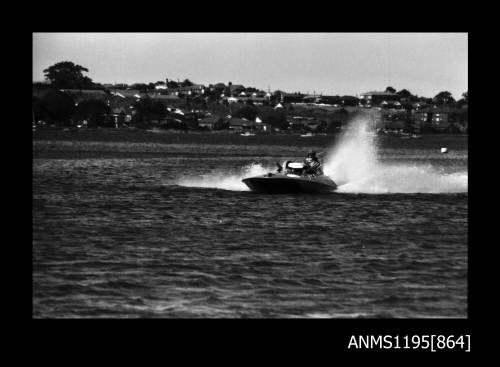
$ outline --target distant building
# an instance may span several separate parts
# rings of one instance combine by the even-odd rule
[[[228,121],[228,125],[229,129],[239,131],[250,131],[248,130],[257,131],[270,131],[271,127],[269,124],[260,122],[245,120],[247,119],[237,118],[231,117]]]
[[[414,110],[412,113],[413,119],[416,125],[430,127],[434,130],[441,131],[445,131],[452,127],[451,125],[457,125],[465,126],[468,122],[468,110],[459,108],[451,107],[438,108],[434,107],[426,107],[418,110]]]
[[[166,83],[164,82],[160,82],[155,85],[155,90],[167,90],[168,88]]]
[[[342,98],[339,96],[320,96],[317,102],[322,104],[333,105],[342,105]]]
[[[265,97],[258,97],[260,96],[253,97],[253,96],[249,98],[252,102],[253,104],[258,105],[262,105],[268,102],[269,102],[269,98]]]
[[[342,99],[341,104],[344,106],[358,106],[359,100],[360,99],[354,96],[352,96],[346,95],[341,97]]]
[[[173,95],[177,95],[177,96],[181,94],[184,95],[201,95],[205,93],[205,86],[200,84],[194,84],[191,86],[180,87],[174,88],[166,88],[167,94]]]
[[[224,127],[224,121],[221,117],[217,116],[209,116],[198,121],[198,126],[204,128],[212,130],[215,129],[220,129]]]
[[[383,102],[389,103],[400,102],[401,96],[396,93],[372,91],[361,94],[360,99],[361,104],[366,107],[370,107],[381,106]]]
[[[145,93],[135,89],[125,89],[123,90],[117,90],[119,91],[112,90],[110,91],[111,95],[120,96],[118,97],[125,98],[136,98],[136,99],[140,98],[145,95],[147,94]]]
[[[312,95],[308,95],[304,96],[303,99],[302,99],[304,103],[316,103],[320,100],[320,96]]]
[[[289,126],[292,130],[301,130],[305,128],[305,129],[310,130],[316,130],[319,126],[323,124],[326,128],[327,123],[328,122],[323,119],[312,117],[295,116],[287,119]]]
[[[299,103],[303,102],[303,97],[305,96],[299,93],[283,93],[281,97],[281,102],[284,103]]]
[[[168,95],[158,94],[148,93],[150,94],[145,94],[144,97],[147,96],[152,99],[158,101],[169,103],[170,102],[177,102],[181,99],[176,95]]]
[[[238,93],[244,92],[246,88],[242,85],[238,84],[232,84],[230,81],[227,86],[224,94],[234,96],[240,94]]]

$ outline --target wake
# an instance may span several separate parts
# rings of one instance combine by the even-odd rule
[[[229,175],[227,172],[221,170],[202,175],[195,177],[185,177],[180,179],[177,183],[178,185],[187,187],[210,188],[214,188],[235,191],[251,191],[242,181],[245,178],[260,175],[262,175],[275,169],[276,168],[267,168],[259,164],[254,163],[240,169],[240,171]]]

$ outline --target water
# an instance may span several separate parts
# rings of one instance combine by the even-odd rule
[[[89,154],[87,158],[34,158],[33,166],[33,317],[448,317],[467,317],[467,223],[468,209],[466,149],[451,149],[448,155],[440,154],[439,147],[404,148],[377,141],[360,122],[330,149],[329,145],[309,147],[325,153],[325,172],[340,184],[338,193],[322,195],[265,195],[249,192],[241,182],[242,178],[272,169],[275,162],[291,158],[302,159],[308,148],[285,145],[253,145],[121,143],[91,142],[86,143],[36,142],[35,146],[50,146],[54,149],[113,151],[126,150],[129,155]]]

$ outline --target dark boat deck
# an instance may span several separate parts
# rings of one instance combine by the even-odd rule
[[[314,179],[301,177],[291,177],[283,175],[279,175],[268,176],[263,176],[247,178],[242,181],[253,191],[264,193],[320,193],[331,192],[336,189],[336,185],[332,182],[331,184],[322,182]]]

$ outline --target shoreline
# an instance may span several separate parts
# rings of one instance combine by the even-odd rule
[[[162,133],[141,130],[102,129],[73,131],[53,130],[46,129],[33,132],[32,149],[32,159],[47,159],[116,158],[120,159],[137,158],[145,159],[149,158],[174,157],[196,157],[198,150],[197,146],[212,145],[221,147],[220,153],[225,154],[229,153],[233,156],[249,156],[238,151],[238,147],[255,146],[255,151],[264,156],[269,154],[270,149],[274,151],[279,147],[284,153],[291,147],[297,147],[306,150],[315,150],[320,151],[329,149],[334,145],[341,134],[321,135],[302,137],[298,134],[257,134],[253,136],[242,136],[238,133],[225,131],[211,132],[185,132],[169,131]],[[424,135],[419,139],[403,139],[399,137],[381,135],[377,136],[378,144],[381,148],[408,149],[426,149],[439,151],[442,147],[446,147],[451,151],[468,151],[468,134],[437,134],[435,135]]]
[[[318,139],[334,139],[342,135],[342,132],[332,133],[317,133],[307,137],[302,133],[288,132],[259,133],[249,136],[242,136],[240,131],[219,130],[203,131],[190,130],[184,131],[175,130],[153,129],[144,130],[140,129],[95,128],[89,129],[76,130],[57,128],[45,128],[32,131],[33,141],[42,140],[99,141],[113,141],[117,140],[122,141],[138,142],[149,141],[170,142],[171,138],[175,138],[176,141],[193,139],[203,143],[210,144],[215,140],[233,138],[238,141],[247,142],[254,140],[295,139],[306,142]],[[436,139],[441,138],[445,140],[449,138],[463,139],[468,140],[468,133],[459,134],[451,133],[427,133],[418,135],[423,139],[431,138]],[[403,139],[399,136],[384,135],[380,134],[378,137],[384,139]]]

